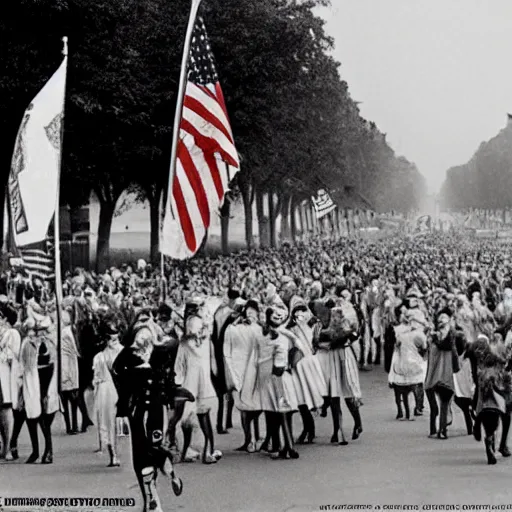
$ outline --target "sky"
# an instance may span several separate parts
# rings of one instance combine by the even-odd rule
[[[397,154],[404,156],[417,165],[419,170],[427,179],[430,194],[438,191],[448,168],[466,163],[484,140],[492,138],[506,125],[508,112],[512,113],[512,0],[332,0],[332,6],[319,12],[327,21],[326,30],[335,40],[334,56],[341,64],[340,73],[347,82],[353,99],[360,102],[360,111],[364,117],[375,122]]]

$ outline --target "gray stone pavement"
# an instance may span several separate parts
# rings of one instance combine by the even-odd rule
[[[413,422],[396,422],[394,401],[382,369],[360,375],[365,402],[362,410],[364,432],[360,439],[344,447],[330,444],[331,419],[316,418],[318,439],[315,445],[299,447],[300,460],[273,461],[263,454],[244,454],[233,451],[243,441],[237,413],[235,428],[230,435],[216,437],[217,447],[224,452],[224,458],[216,465],[205,466],[199,462],[176,466],[184,481],[185,489],[181,498],[175,498],[168,484],[159,477],[159,488],[165,511],[198,512],[316,512],[320,505],[366,504],[371,505],[410,505],[417,504],[444,505],[449,504],[512,505],[512,460],[500,459],[495,467],[487,466],[483,445],[466,436],[462,414],[454,407],[454,423],[449,432],[450,438],[445,441],[428,439],[428,418],[422,417]],[[107,468],[107,457],[93,453],[97,446],[97,435],[95,429],[84,435],[66,436],[63,431],[62,421],[59,417],[55,427],[55,454],[53,466],[23,464],[30,451],[27,433],[23,433],[20,445],[21,461],[0,464],[0,495],[38,497],[134,497],[138,506],[127,510],[140,510],[140,500],[130,462],[129,438],[121,439],[121,468]],[[345,434],[351,434],[353,422],[345,409]],[[203,442],[199,430],[193,443],[199,448]],[[296,430],[300,428],[298,417]],[[96,510],[87,506],[84,510]]]

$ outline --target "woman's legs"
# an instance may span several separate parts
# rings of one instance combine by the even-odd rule
[[[308,444],[312,443],[315,437],[315,425],[313,416],[307,405],[300,405],[299,410],[303,424],[303,430],[301,434],[298,439],[297,444],[304,444],[307,442]]]
[[[204,436],[203,463],[211,463],[216,461],[213,456],[214,448],[214,444],[213,429],[211,423],[209,412],[202,414],[197,414],[199,424]]]
[[[500,445],[499,450],[503,457],[508,457],[512,455],[508,447],[507,440],[508,442],[508,436],[511,424],[511,412],[507,412],[502,415],[502,433]]]
[[[448,417],[450,404],[453,394],[450,390],[439,390],[437,393],[440,399],[440,426],[438,436],[441,439],[447,439],[447,435]]]
[[[61,401],[62,401],[63,411],[62,411],[65,423],[66,431],[67,434],[71,434],[71,424],[69,410],[69,392],[67,391],[62,391],[60,395]]]
[[[498,427],[500,415],[497,411],[492,411],[490,410],[486,411],[484,410],[479,416],[480,419],[485,431],[485,442],[486,452],[488,460],[488,465],[493,465],[497,463],[495,452],[495,433]]]
[[[439,409],[435,392],[433,389],[427,389],[426,392],[427,399],[429,403],[430,413],[430,436],[435,436],[437,433],[437,417],[439,414]]]
[[[472,436],[473,432],[473,419],[471,414],[471,410],[472,398],[467,398],[459,397],[455,396],[454,400],[456,405],[461,409],[464,415],[467,430],[467,434]]]
[[[393,388],[397,410],[397,414],[396,419],[399,420],[403,418],[402,401],[402,395],[398,387],[394,386]]]
[[[362,432],[363,432],[362,421],[360,413],[360,407],[357,398],[348,398],[344,400],[354,420],[354,426],[352,439],[357,440]]]
[[[415,406],[414,415],[416,416],[420,416],[423,414],[424,404],[424,398],[425,396],[424,387],[423,383],[420,383],[414,386]]]
[[[236,451],[246,451],[251,443],[251,428],[249,412],[245,411],[240,411],[241,423],[244,435],[244,440],[243,445],[236,449]]]
[[[43,433],[45,444],[44,455],[43,453],[42,462],[44,464],[51,464],[53,461],[53,450],[51,428],[55,414],[56,413],[48,414],[43,413],[40,418],[39,422]]]
[[[34,463],[39,457],[39,452],[38,431],[37,429],[39,420],[37,417],[36,419],[27,419],[27,424],[30,438],[32,446],[32,452],[28,459],[27,459],[26,463]]]
[[[22,409],[20,410],[13,410],[14,423],[12,437],[10,443],[10,448],[12,456],[14,460],[18,459],[18,451],[17,446],[18,438],[24,423],[26,419],[26,412]]]
[[[9,452],[13,430],[13,422],[14,424],[13,416],[12,407],[3,406],[0,410],[0,434],[2,441],[2,450],[0,454],[0,458],[7,458],[8,460],[12,460],[11,454]]]
[[[183,462],[187,461],[186,455],[190,446],[192,438],[193,428],[188,422],[181,424],[183,436],[183,444],[181,456],[181,461]]]

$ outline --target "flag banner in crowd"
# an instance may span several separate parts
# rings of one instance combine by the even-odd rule
[[[8,183],[8,191],[11,214],[11,221],[14,238],[17,248],[46,240],[49,227],[54,215],[59,184],[61,140],[61,124],[63,120],[67,63],[66,55],[59,68],[45,85],[26,109],[17,135]]]
[[[239,170],[240,164],[222,92],[205,26],[201,17],[196,17],[192,35],[188,65],[188,72],[182,116],[180,123],[175,173],[170,179],[162,231],[162,253],[177,259],[191,258],[199,249],[206,235],[213,215],[217,215],[223,203],[231,181]]]
[[[415,231],[421,233],[423,233],[428,232],[432,230],[432,217],[429,215],[424,215],[419,217],[418,217],[416,221],[416,227]]]
[[[55,275],[54,271],[55,267],[52,244],[45,241],[33,244],[24,247],[20,250],[20,254],[25,270],[33,277],[39,278],[45,281],[54,279]]]
[[[330,213],[335,210],[336,206],[327,191],[321,189],[317,191],[317,196],[312,198],[313,205],[315,210],[317,219],[321,219],[322,218]]]

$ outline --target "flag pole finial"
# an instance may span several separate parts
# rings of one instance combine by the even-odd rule
[[[68,38],[69,37],[65,36],[62,38],[63,46],[63,50],[62,52],[65,57],[69,56],[68,55]]]

